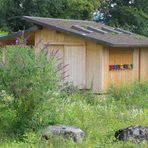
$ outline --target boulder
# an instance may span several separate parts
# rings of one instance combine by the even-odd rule
[[[137,142],[140,142],[145,140],[148,141],[148,127],[146,127],[139,125],[135,125],[137,126],[132,126],[125,128],[119,130],[115,132],[115,137],[116,139],[124,141],[129,140],[133,140]]]
[[[51,125],[46,128],[45,129],[42,134],[42,138],[43,137],[48,140],[50,136],[62,136],[67,139],[71,138],[75,141],[74,142],[78,143],[82,143],[82,141],[83,141],[85,137],[85,133],[80,129],[76,127],[72,126],[58,125]]]

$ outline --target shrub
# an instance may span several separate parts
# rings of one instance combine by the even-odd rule
[[[52,56],[47,59],[46,54],[43,52],[39,54],[35,54],[34,49],[27,47],[23,47],[19,46],[15,46],[7,47],[7,60],[5,65],[1,65],[0,70],[0,89],[1,93],[0,100],[0,105],[8,111],[9,109],[13,115],[13,124],[11,124],[10,128],[15,130],[13,132],[21,133],[23,134],[26,129],[31,129],[36,130],[39,126],[47,124],[49,122],[56,122],[56,108],[55,110],[56,105],[53,97],[52,99],[52,94],[57,90],[60,82],[59,77],[58,71],[56,67],[56,59]],[[1,110],[1,114],[8,116],[6,112]],[[3,119],[1,115],[0,121],[4,123],[4,117]],[[1,92],[5,92],[6,94],[4,97]],[[12,105],[8,104],[11,102]],[[9,123],[9,121],[6,122]]]

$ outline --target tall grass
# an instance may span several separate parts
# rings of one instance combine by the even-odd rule
[[[148,108],[148,82],[146,81],[144,82],[134,82],[131,84],[125,85],[119,86],[121,87],[113,86],[112,86],[108,89],[107,94],[108,94],[110,99],[114,99],[114,100],[123,102],[124,103],[128,106],[130,107],[131,106],[135,106],[144,108]]]
[[[61,101],[56,101],[56,105],[58,106],[57,110],[57,114],[56,118],[57,124],[73,125],[81,128],[86,134],[86,138],[82,144],[77,144],[70,140],[65,140],[60,137],[52,138],[48,141],[41,140],[40,133],[25,133],[23,141],[8,140],[8,147],[14,146],[13,147],[21,145],[25,147],[27,145],[34,147],[39,146],[37,147],[41,147],[47,144],[47,147],[55,148],[62,148],[60,147],[69,148],[76,148],[74,147],[82,148],[91,147],[89,148],[97,147],[101,148],[106,147],[112,148],[114,147],[118,148],[127,147],[140,148],[138,147],[144,148],[148,145],[146,142],[139,144],[134,143],[130,142],[122,142],[118,141],[114,138],[114,134],[116,130],[132,125],[140,124],[141,125],[147,126],[148,120],[148,113],[144,111],[142,107],[134,108],[133,109],[134,103],[131,105],[127,103],[123,103],[124,101],[113,99],[107,97],[101,100],[102,96],[94,96],[92,93],[93,102],[88,102],[88,98],[90,97],[90,91],[87,99],[87,91],[85,94],[78,91],[70,95],[65,99],[61,99]],[[3,145],[7,145],[6,141]]]

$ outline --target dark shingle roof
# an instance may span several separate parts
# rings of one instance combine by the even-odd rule
[[[66,33],[78,36],[82,38],[94,41],[98,43],[114,47],[148,47],[148,38],[146,37],[135,34],[132,33],[118,28],[114,28],[107,26],[103,24],[92,21],[73,20],[62,19],[44,18],[40,17],[36,17],[24,16],[23,19],[25,19],[25,20],[41,26],[43,26],[47,28],[52,29]],[[95,31],[89,32],[74,28],[73,26],[77,26],[81,28],[87,29],[87,27],[93,27],[93,28],[101,30],[108,33],[103,33]],[[107,28],[107,30],[103,29],[106,28]],[[108,30],[113,30],[113,32],[111,31]]]

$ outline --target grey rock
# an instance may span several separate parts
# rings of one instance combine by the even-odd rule
[[[119,130],[115,132],[115,137],[116,139],[124,141],[129,140],[133,140],[137,142],[146,141],[148,141],[148,127],[143,126],[139,125],[135,125],[137,126],[132,126],[125,128]]]
[[[83,139],[84,141],[85,135],[84,131],[82,131],[82,130],[78,128],[73,126],[57,125],[51,125],[46,128],[45,129],[43,133],[42,132],[42,137],[43,137],[48,140],[51,135],[58,136],[62,136],[67,139],[70,138],[71,138],[75,141],[74,142],[78,143],[82,143]]]

